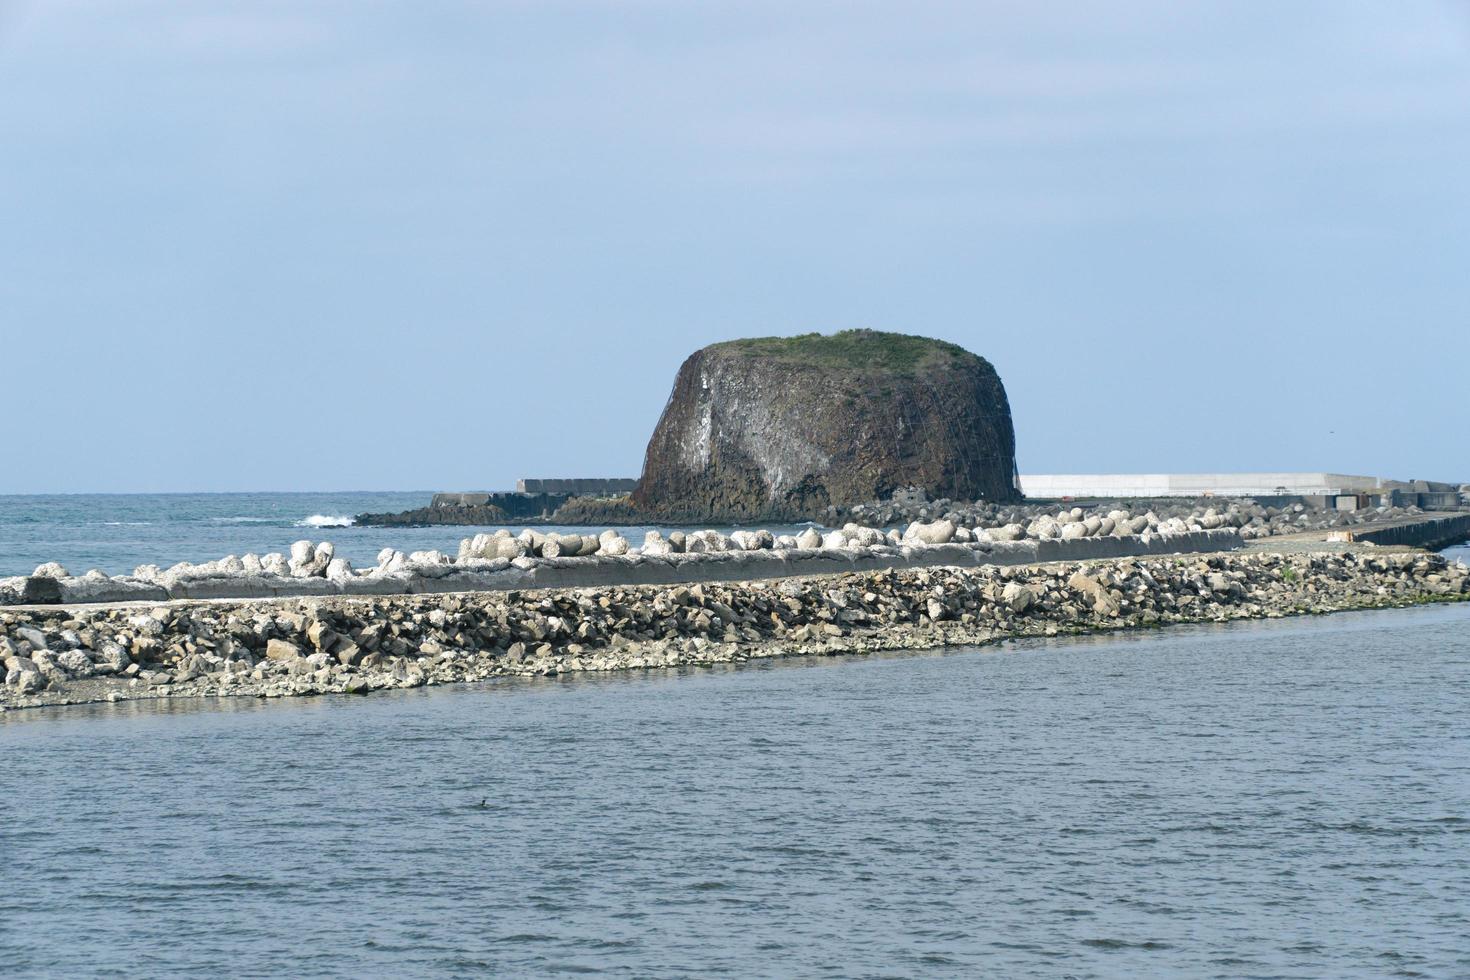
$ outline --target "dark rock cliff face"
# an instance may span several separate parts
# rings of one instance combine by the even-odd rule
[[[933,496],[965,500],[1015,501],[1014,433],[1006,394],[997,373],[986,360],[949,343],[870,331],[848,331],[834,335],[746,340],[714,345],[694,353],[682,364],[671,396],[647,449],[643,472],[631,500],[638,512],[664,520],[733,521],[812,518],[831,505],[845,506],[887,497],[896,489],[920,485]]]

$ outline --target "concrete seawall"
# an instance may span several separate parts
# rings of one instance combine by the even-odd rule
[[[521,493],[539,493],[562,494],[580,496],[589,495],[594,496],[628,494],[637,486],[637,480],[633,478],[582,478],[532,479],[528,478],[517,480],[517,491]]]
[[[550,514],[573,496],[601,497],[625,494],[632,490],[637,481],[632,479],[521,479],[514,491],[452,492],[435,492],[429,506],[430,512],[491,506],[498,507],[510,518],[530,518]]]
[[[498,508],[508,518],[519,519],[534,518],[551,514],[567,500],[569,495],[565,493],[540,491],[530,492],[502,491],[479,493],[435,493],[432,497],[428,513],[405,512],[409,515],[419,514],[419,523],[435,523],[431,519],[436,512],[453,512],[488,507]]]
[[[416,565],[397,573],[339,578],[301,578],[262,574],[183,578],[164,585],[134,580],[30,577],[9,604],[59,605],[132,601],[149,602],[184,599],[246,599],[303,596],[372,596],[757,580],[881,570],[949,566],[1012,565],[1226,551],[1242,548],[1243,541],[1233,528],[1183,533],[1005,542],[851,548],[793,549],[642,555],[504,559],[463,564]]]
[[[1461,513],[1437,517],[1427,517],[1408,522],[1354,530],[1354,540],[1382,546],[1406,546],[1419,547],[1433,550],[1470,540],[1470,514]]]

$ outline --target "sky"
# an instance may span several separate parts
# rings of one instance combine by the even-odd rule
[[[492,2],[0,0],[0,411],[6,419],[0,493],[509,488],[519,476],[634,476],[683,358],[720,339],[866,327],[944,338],[989,358],[1010,394],[1022,473],[1314,470],[1470,481],[1470,1],[1259,2],[709,2],[622,0]]]

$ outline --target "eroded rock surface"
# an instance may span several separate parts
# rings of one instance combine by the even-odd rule
[[[969,500],[1016,500],[1014,432],[1004,386],[988,361],[954,345],[915,337],[861,330],[823,336],[745,340],[714,345],[696,352],[681,366],[669,401],[648,446],[642,477],[631,498],[638,513],[666,520],[746,521],[753,519],[803,519],[819,516],[828,506],[849,506],[880,498],[910,484],[928,488],[933,495]]]

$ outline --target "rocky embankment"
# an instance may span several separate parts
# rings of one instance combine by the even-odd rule
[[[1149,517],[1084,518],[1078,510],[1022,526],[968,529],[946,520],[912,523],[902,532],[850,524],[827,532],[812,527],[796,535],[775,535],[765,530],[647,532],[641,545],[633,545],[616,529],[593,535],[498,531],[463,539],[455,557],[434,550],[408,553],[385,548],[372,568],[357,569],[328,542],[297,541],[289,554],[230,556],[210,562],[139,566],[131,575],[109,576],[97,569],[76,577],[58,563],[42,564],[29,576],[0,579],[0,606],[13,605],[340,594],[366,595],[777,577],[886,566],[1016,564],[1040,561],[1222,550],[1241,546],[1239,535],[1228,529],[1190,531],[1183,522]]]
[[[549,524],[571,526],[613,525],[632,526],[658,523],[653,516],[638,512],[627,495],[608,497],[567,497],[558,505],[519,516],[510,514],[496,504],[464,504],[449,506],[428,506],[400,512],[382,513],[362,513],[353,516],[353,523],[358,526],[399,527],[460,526],[465,527],[532,526]]]
[[[1224,554],[1033,566],[889,570],[758,583],[357,598],[343,597],[0,611],[0,650],[6,670],[0,708],[138,698],[206,696],[280,696],[369,691],[508,676],[738,662],[760,657],[849,653],[987,642],[993,639],[1335,611],[1470,598],[1470,570],[1433,553]]]
[[[490,526],[515,523],[502,508],[492,504],[449,506],[447,507],[426,507],[395,513],[368,513],[355,515],[352,523],[362,526],[402,527],[447,526]]]
[[[892,566],[1010,564],[1222,550],[1240,546],[1243,540],[1324,527],[1318,512],[1307,509],[1282,522],[1256,524],[1252,508],[1236,502],[1226,506],[1164,508],[1164,513],[1015,507],[982,514],[947,511],[944,518],[911,522],[903,531],[849,523],[840,528],[777,535],[765,530],[648,532],[636,546],[614,528],[597,535],[496,531],[463,539],[454,557],[437,551],[404,552],[385,548],[372,568],[356,568],[328,542],[298,541],[289,554],[229,556],[211,562],[140,566],[129,575],[109,576],[98,569],[76,576],[55,562],[39,566],[32,575],[0,579],[0,605],[345,594],[365,595],[776,577]],[[1424,514],[1411,507],[1401,512],[1386,510],[1355,526]],[[956,522],[955,518],[981,521],[975,527]]]
[[[947,520],[964,527],[998,528],[1016,524],[1027,528],[1027,536],[1038,537],[1049,523],[1062,528],[1067,523],[1092,517],[1134,521],[1143,516],[1149,528],[1156,530],[1162,526],[1193,530],[1227,527],[1236,529],[1247,540],[1279,535],[1348,529],[1416,518],[1445,511],[1427,512],[1418,507],[1377,507],[1353,512],[1319,509],[1300,503],[1272,507],[1248,498],[1160,498],[1143,501],[1122,500],[1074,506],[1059,511],[1056,504],[995,504],[983,502],[959,502],[948,499],[926,500],[921,492],[911,489],[889,499],[845,508],[830,508],[825,517],[830,523],[853,522],[884,527],[916,521]]]

